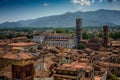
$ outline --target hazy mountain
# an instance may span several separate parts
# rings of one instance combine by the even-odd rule
[[[105,10],[101,9],[101,10],[94,11],[80,12],[82,11],[74,12],[75,13],[68,12],[64,14],[60,15],[57,15],[45,17],[34,19],[27,20],[23,20],[15,22],[7,22],[0,24],[0,27],[70,27],[75,26],[75,19],[78,18],[82,18],[83,20],[83,26],[97,26],[108,25],[112,25],[112,26],[116,25],[120,25],[120,11],[112,10]]]

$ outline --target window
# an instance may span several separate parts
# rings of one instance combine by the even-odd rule
[[[115,72],[113,68],[111,71],[113,74]]]
[[[68,71],[63,71],[63,73],[67,75],[68,73]]]
[[[85,72],[85,77],[90,77],[88,72]]]
[[[18,79],[20,79],[20,73],[17,71],[16,70],[15,77]]]
[[[118,68],[118,72],[120,70],[119,66]]]
[[[70,71],[70,75],[75,75],[73,74],[75,73]]]
[[[27,71],[26,72],[26,77],[32,76],[31,75],[31,71],[29,70]]]
[[[69,57],[66,57],[66,59],[69,59]]]

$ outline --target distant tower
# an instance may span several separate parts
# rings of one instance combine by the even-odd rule
[[[82,19],[78,18],[77,20],[76,18],[76,34],[77,46],[79,45],[82,39]]]
[[[33,64],[28,64],[24,65],[12,65],[12,80],[34,80],[34,69]]]
[[[103,35],[104,33],[103,38],[103,43],[104,47],[107,47],[108,45],[108,26],[103,26]]]

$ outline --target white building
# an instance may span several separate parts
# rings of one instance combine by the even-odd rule
[[[73,48],[75,47],[75,39],[73,35],[71,34],[64,34],[52,33],[48,32],[50,33],[47,32],[43,32],[45,33],[42,33],[38,35],[38,34],[33,36],[32,42],[33,41],[39,43],[43,44],[42,43],[46,44],[50,46],[60,47]]]
[[[34,35],[32,41],[39,43],[42,43],[45,38],[44,36],[40,35]]]

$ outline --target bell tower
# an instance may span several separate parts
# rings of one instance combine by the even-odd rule
[[[108,26],[103,26],[103,35],[104,33],[103,38],[103,43],[104,47],[107,47],[108,45]]]
[[[76,42],[77,46],[77,48],[80,43],[82,39],[82,20],[83,19],[79,18],[77,19],[76,20],[76,40],[77,44]]]

